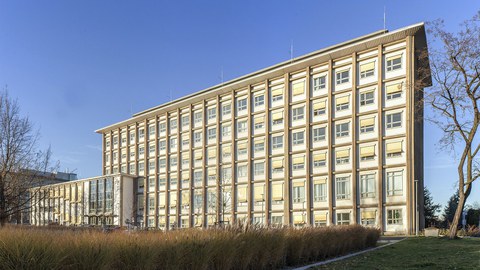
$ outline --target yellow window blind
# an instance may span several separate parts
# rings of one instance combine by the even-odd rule
[[[368,63],[360,65],[360,72],[365,72],[371,70],[373,70],[375,67],[375,62],[371,62],[369,63]]]
[[[276,201],[280,201],[283,200],[283,183],[273,183],[272,186],[272,199]]]
[[[360,157],[370,157],[375,155],[375,146],[363,146],[365,147],[360,147]]]
[[[390,143],[387,143],[386,146],[386,150],[387,154],[397,153],[402,152],[402,142],[394,142]]]
[[[375,211],[362,211],[361,214],[361,218],[364,219],[375,219],[376,214]]]
[[[397,84],[387,85],[386,88],[386,92],[387,94],[391,94],[399,92],[401,92],[403,87],[403,83],[395,83]]]
[[[304,81],[299,81],[301,82],[296,82],[292,84],[292,92],[294,96],[300,95],[304,94],[305,85]]]
[[[374,120],[375,120],[372,116],[372,118],[361,119],[360,121],[360,125],[361,127],[365,127],[374,125]]]
[[[336,158],[344,158],[349,157],[349,150],[340,150],[336,152]]]
[[[238,197],[238,202],[247,202],[247,186],[239,186],[237,187]]]
[[[336,98],[336,104],[338,105],[342,104],[346,104],[349,103],[349,96],[344,96]]]
[[[254,200],[258,202],[258,201],[262,201],[264,200],[264,196],[265,194],[264,185],[258,185],[254,186]]]

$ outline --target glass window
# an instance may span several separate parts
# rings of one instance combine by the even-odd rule
[[[240,121],[238,122],[237,123],[237,129],[238,133],[245,132],[247,131],[247,121]]]
[[[237,177],[246,177],[247,175],[247,165],[238,165],[237,168]]]
[[[369,92],[364,92],[360,93],[360,106],[364,106],[366,105],[373,104],[374,102],[374,91],[367,91]]]
[[[375,62],[369,62],[371,63],[367,63],[360,65],[360,78],[366,78],[370,77],[374,75],[375,66]]]
[[[326,76],[321,76],[313,79],[313,92],[318,91],[326,88]]]
[[[154,138],[155,134],[155,127],[154,125],[150,125],[148,128],[149,132],[149,138]]]
[[[257,152],[264,151],[264,143],[263,141],[261,142],[255,142],[254,145],[254,151]]]
[[[303,203],[305,200],[305,186],[303,185],[301,186],[294,186],[293,189],[293,202],[296,203]]]
[[[202,139],[202,135],[200,130],[199,132],[195,132],[194,135],[194,142],[197,143],[201,142]]]
[[[264,162],[260,162],[258,163],[254,163],[254,175],[262,175],[264,174],[264,170],[265,166]]]
[[[227,125],[222,125],[222,135],[223,137],[230,136],[231,134],[231,127],[228,123]]]
[[[375,198],[375,174],[365,174],[367,175],[362,175],[360,176],[361,186],[361,197],[364,198]]]
[[[350,199],[350,177],[337,177],[336,180],[336,199],[339,200],[346,199]]]
[[[223,116],[230,114],[231,112],[231,104],[229,103],[230,104],[226,104],[222,105],[222,115],[225,115]]]
[[[386,128],[392,128],[401,127],[402,125],[402,113],[400,112],[398,113],[387,114],[386,117],[387,119]]]
[[[202,113],[201,111],[199,112],[195,112],[194,115],[194,123],[201,123],[202,121]]]
[[[292,141],[293,145],[299,145],[304,144],[304,131],[299,131],[301,132],[296,132],[292,133]]]
[[[349,225],[350,223],[350,213],[337,213],[337,225]]]
[[[324,141],[326,138],[326,129],[325,127],[321,127],[319,128],[314,128],[313,131],[313,141],[315,142]]]
[[[397,56],[389,57],[386,59],[386,68],[387,72],[394,71],[402,68],[402,56],[400,55]]]
[[[265,105],[264,104],[264,99],[265,99],[264,95],[258,95],[254,97],[254,106],[256,107]]]
[[[177,143],[177,139],[175,138],[170,138],[170,152],[175,151],[176,151]]]
[[[166,123],[159,123],[159,132],[162,133],[166,131]]]
[[[293,121],[300,120],[304,119],[304,107],[297,107],[299,108],[294,108],[292,111],[292,119]]]
[[[135,134],[132,130],[129,134],[130,140],[131,143],[135,142]]]
[[[283,148],[283,135],[279,135],[281,136],[272,136],[272,148],[274,149]]]
[[[344,70],[346,71],[342,71],[336,72],[336,83],[337,85],[350,82],[349,81],[349,70]]]
[[[165,150],[166,148],[166,141],[162,140],[160,141],[159,142],[159,148],[160,152],[161,150]]]
[[[138,154],[141,156],[142,155],[144,155],[144,147],[143,146],[139,146],[138,150]]]
[[[243,98],[245,99],[241,99],[237,100],[237,112],[241,112],[247,109],[247,98]]]
[[[166,159],[162,158],[163,159],[159,159],[159,168],[165,168],[166,166]]]
[[[173,156],[170,156],[170,167],[174,167],[177,166],[177,157]]]
[[[215,119],[216,117],[216,107],[212,107],[214,108],[208,108],[207,113],[208,119]]]
[[[349,123],[348,122],[346,123],[337,124],[336,126],[336,137],[339,138],[349,136]]]
[[[403,194],[403,171],[394,171],[392,172],[388,172],[387,175],[387,192],[388,196],[392,196],[401,195]]]
[[[177,119],[175,118],[171,119],[170,120],[170,130],[176,129],[177,127]]]
[[[214,127],[209,129],[208,128],[207,134],[208,132],[208,139],[211,140],[216,138],[216,128]]]
[[[143,128],[138,130],[139,136],[139,138],[140,140],[144,138],[145,134],[145,130]]]
[[[182,116],[181,120],[182,122],[182,126],[188,126],[189,124],[190,118],[187,114],[186,116]]]
[[[402,224],[402,209],[389,209],[391,210],[387,210],[387,224],[392,225],[398,225]]]
[[[318,184],[314,184],[314,201],[317,202],[326,201],[327,197],[327,184],[325,183],[322,183]]]

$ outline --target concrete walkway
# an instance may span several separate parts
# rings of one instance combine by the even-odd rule
[[[289,268],[289,270],[304,270],[317,266],[323,265],[334,262],[342,260],[349,258],[368,252],[383,248],[392,245],[405,239],[405,237],[381,237],[378,242],[379,243],[384,243],[384,245],[383,245],[368,249],[338,257],[312,264],[296,268]]]

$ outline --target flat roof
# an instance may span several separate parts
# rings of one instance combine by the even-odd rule
[[[193,103],[210,97],[210,93],[213,96],[242,88],[247,85],[256,83],[293,71],[298,71],[300,65],[305,65],[319,58],[324,58],[325,61],[339,58],[352,53],[356,51],[367,50],[380,44],[387,43],[402,39],[408,36],[412,36],[419,33],[425,37],[424,23],[420,22],[391,32],[387,30],[381,30],[328,47],[271,66],[205,89],[193,93],[163,104],[135,113],[131,118],[96,130],[97,133],[101,133],[133,123],[141,119],[151,117],[163,111],[167,111]]]

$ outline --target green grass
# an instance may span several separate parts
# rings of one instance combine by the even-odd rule
[[[357,225],[315,228],[309,227],[300,229],[288,228],[271,228],[252,226],[234,226],[223,229],[212,229],[202,230],[194,229],[178,230],[164,233],[160,231],[136,232],[115,231],[107,234],[94,230],[60,228],[8,227],[0,229],[0,269],[152,269],[279,269],[289,266],[305,264],[361,250],[375,245],[380,235],[378,230]]]
[[[390,246],[375,251],[369,252],[344,260],[317,267],[314,269],[480,269],[480,239],[463,239],[451,240],[443,238],[428,238],[421,237],[417,238],[409,238]]]

